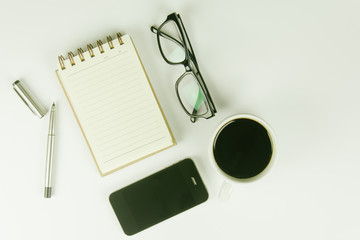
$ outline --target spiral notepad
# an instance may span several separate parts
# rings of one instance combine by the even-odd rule
[[[118,34],[116,39],[107,36],[107,42],[103,43],[99,40],[95,49],[90,43],[85,52],[79,47],[76,55],[69,51],[67,60],[63,56],[59,56],[59,65],[56,71],[59,80],[96,163],[101,175],[105,175],[132,163],[176,144],[175,140],[164,116],[133,43],[129,35],[122,36]]]

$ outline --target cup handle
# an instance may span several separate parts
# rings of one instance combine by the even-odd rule
[[[232,185],[226,181],[223,181],[223,183],[219,193],[219,200],[222,202],[227,202],[230,198],[232,191]]]

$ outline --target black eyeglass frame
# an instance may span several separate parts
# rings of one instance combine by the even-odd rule
[[[206,85],[201,74],[191,43],[183,23],[181,19],[180,15],[175,12],[169,15],[168,15],[166,20],[157,28],[153,26],[151,27],[151,31],[157,35],[157,41],[160,52],[165,61],[169,64],[174,65],[182,64],[185,68],[185,73],[180,76],[176,82],[175,86],[178,99],[182,107],[186,113],[190,118],[192,122],[195,122],[197,118],[203,118],[207,119],[213,117],[217,111]],[[196,79],[205,98],[205,103],[207,110],[204,114],[198,115],[193,113],[189,113],[185,107],[180,97],[178,88],[179,84],[184,77],[189,74],[192,74]],[[167,59],[162,49],[160,41],[160,37],[163,37],[169,40],[174,42],[185,49],[185,59],[181,62],[172,62]],[[173,21],[176,25],[181,36],[182,42],[179,41],[173,37],[161,31],[162,27],[170,21]]]

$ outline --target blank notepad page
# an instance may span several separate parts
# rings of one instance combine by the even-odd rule
[[[86,60],[82,62],[79,56],[74,56],[74,65],[71,65],[69,60],[65,61],[65,70],[57,70],[58,76],[89,146],[96,161],[101,174],[105,174],[173,145],[175,142],[162,113],[134,46],[129,36],[125,34],[122,38],[124,44],[120,45],[117,39],[112,41],[114,48],[110,49],[108,42],[102,45],[104,52],[100,53],[98,48],[93,49],[94,57],[84,54]]]

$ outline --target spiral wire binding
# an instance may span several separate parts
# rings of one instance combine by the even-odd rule
[[[93,58],[95,55],[92,49],[93,49],[93,48],[92,44],[88,44],[87,47],[89,53],[91,58]]]
[[[58,58],[60,65],[61,69],[64,70],[66,68],[64,63],[65,59],[62,55],[58,57]]]
[[[104,48],[103,50],[102,44],[103,44],[101,40],[98,40],[97,43],[98,48],[101,54],[104,53]]]
[[[122,41],[121,34],[119,33],[117,33],[117,37],[121,46],[122,45],[125,43]]]
[[[111,36],[107,36],[107,41],[111,50],[112,49],[115,47],[113,45]]]
[[[72,66],[76,64],[75,63],[73,56],[74,58],[74,54],[70,51],[69,53],[68,51],[68,57]]]
[[[71,66],[73,66],[76,64],[74,60],[75,55],[74,55],[72,51],[68,52],[68,58],[70,62]],[[82,48],[78,48],[77,51],[79,57],[81,61],[81,62],[85,61],[84,52]],[[65,59],[61,54],[58,58],[60,65],[60,66],[62,70],[66,69],[66,67],[64,63]],[[91,58],[95,57],[92,44],[88,44],[87,47],[87,49]],[[102,46],[103,44],[101,40],[98,40],[97,42],[97,46],[101,54],[105,52]],[[113,49],[114,47],[112,40],[113,40],[111,36],[107,36],[107,41],[110,49]],[[121,33],[117,33],[117,37],[120,44],[121,45],[125,44],[124,43],[121,37]]]
[[[85,61],[85,59],[83,55],[83,51],[82,48],[78,48],[77,50],[79,57],[81,60],[81,62]]]

